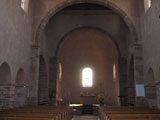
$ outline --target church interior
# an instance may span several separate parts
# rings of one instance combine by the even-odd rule
[[[160,0],[0,0],[0,120],[138,120],[160,120],[160,39],[159,35],[160,27]]]

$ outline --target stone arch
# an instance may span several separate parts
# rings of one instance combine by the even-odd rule
[[[34,40],[33,45],[39,45],[39,42],[40,36],[44,30],[47,24],[52,17],[58,12],[68,6],[75,5],[73,4],[88,3],[92,3],[100,5],[105,6],[114,10],[117,14],[121,16],[127,25],[130,31],[131,35],[133,38],[135,43],[139,42],[138,41],[138,37],[136,31],[136,30],[133,23],[125,12],[117,6],[112,2],[108,0],[107,1],[91,0],[65,0],[67,1],[63,1],[59,3],[59,4],[55,6],[50,10],[48,12],[42,19],[40,23],[37,28],[37,30],[35,36],[35,42]]]
[[[26,85],[25,84],[25,73],[23,69],[21,68],[17,71],[16,78],[15,92],[14,101],[14,107],[18,107],[23,106],[26,104],[27,93],[28,89]]]
[[[138,43],[138,38],[137,33],[135,27],[133,23],[130,19],[128,15],[121,9],[111,1],[109,0],[104,1],[98,0],[65,0],[57,4],[51,9],[46,14],[40,21],[35,29],[36,29],[36,32],[34,37],[32,49],[33,49],[33,55],[39,54],[40,48],[39,44],[41,36],[46,27],[47,24],[52,17],[58,12],[66,7],[76,4],[85,3],[91,3],[100,5],[105,6],[111,9],[121,17],[124,21],[128,27],[130,35],[130,40],[134,43]],[[37,70],[39,67],[39,65],[35,63],[35,61],[36,59],[37,63],[39,59],[37,56],[33,56],[34,60],[32,62],[32,66],[34,70],[38,72]],[[124,57],[120,57],[120,67],[128,66],[127,65],[127,59]],[[127,77],[126,71],[121,71],[120,74],[121,78],[126,80],[124,81],[126,81]],[[34,94],[31,96],[29,96],[35,98],[34,102],[32,103],[37,103],[37,96],[36,98],[34,97],[38,95],[37,94],[37,90],[33,90]],[[31,79],[33,79],[35,86],[36,84],[37,77],[34,73]],[[52,60],[52,61],[56,61],[57,59],[55,56]],[[120,90],[120,94],[123,94],[122,90],[121,92]],[[125,87],[123,87],[124,92],[125,91]],[[132,48],[133,46],[136,44],[133,44]],[[122,95],[119,97],[123,96],[125,95]],[[124,75],[125,73],[125,77]]]
[[[40,54],[39,61],[39,83],[38,98],[38,104],[45,104],[48,100],[48,95],[49,97],[48,92],[48,81],[47,72],[46,63],[44,57],[41,55]]]
[[[132,55],[129,62],[129,67],[128,80],[127,84],[128,90],[128,96],[127,94],[128,100],[128,105],[130,105],[134,106],[135,104],[135,96],[136,98],[135,91],[135,82],[134,73],[135,75],[134,70],[134,55]]]
[[[11,82],[11,71],[10,67],[8,63],[4,62],[0,67],[0,84],[10,84]]]
[[[11,70],[9,64],[6,62],[5,62],[1,64],[0,69],[0,109],[7,108],[11,107],[11,101],[10,103],[11,96],[11,92],[10,94],[11,88]]]
[[[23,69],[21,68],[20,68],[17,73],[16,78],[16,84],[21,85],[23,85],[25,82],[25,73]]]
[[[156,101],[157,97],[156,88],[155,81],[154,72],[152,68],[149,68],[148,73],[147,71],[146,82],[145,89],[146,93],[144,94],[146,94],[146,98],[148,102],[148,106],[151,107],[156,107],[157,105]]]

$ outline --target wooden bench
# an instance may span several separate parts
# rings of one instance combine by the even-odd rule
[[[155,109],[144,108],[128,107],[100,107],[99,110],[100,119],[103,120],[160,120],[160,111]]]
[[[40,107],[26,107],[13,109],[2,111],[0,113],[0,120],[71,120],[73,116],[72,115],[72,108],[70,107],[55,107],[44,106]]]

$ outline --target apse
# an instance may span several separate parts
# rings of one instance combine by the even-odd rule
[[[59,47],[58,53],[57,58],[58,56],[58,61],[61,65],[62,73],[61,79],[57,79],[57,93],[58,99],[62,99],[63,100],[63,104],[76,103],[80,103],[80,94],[83,93],[87,95],[92,95],[96,96],[101,93],[104,94],[105,98],[105,104],[112,105],[118,105],[119,103],[119,89],[118,66],[118,54],[117,49],[114,42],[113,41],[105,32],[95,28],[86,27],[74,30],[66,35],[63,39]]]

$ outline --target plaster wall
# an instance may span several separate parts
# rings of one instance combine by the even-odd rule
[[[30,4],[28,13],[24,13],[20,6],[20,0],[1,0],[0,3],[0,65],[5,62],[7,62],[9,64],[11,71],[11,81],[8,86],[10,86],[6,94],[5,92],[7,98],[8,96],[10,100],[10,105],[6,106],[6,107],[10,106],[11,108],[14,101],[15,101],[13,95],[14,97],[14,89],[16,84],[15,81],[18,70],[21,68],[24,70],[25,76],[25,85],[28,85],[30,78],[30,55],[31,53],[30,48],[32,37],[32,21],[31,2]],[[9,92],[10,90],[10,94]]]

